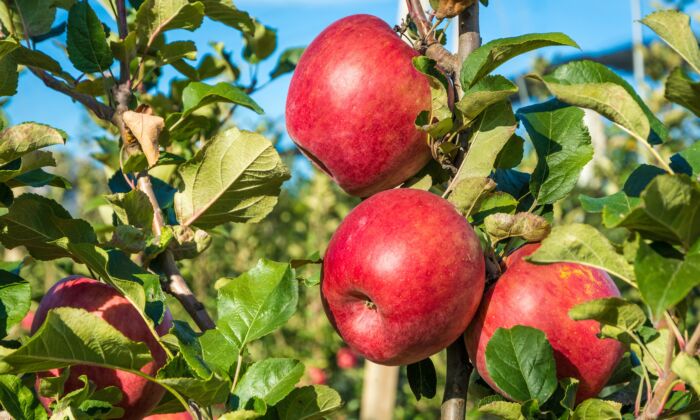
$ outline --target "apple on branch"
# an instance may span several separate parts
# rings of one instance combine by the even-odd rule
[[[331,322],[348,345],[362,356],[376,363],[388,365],[402,365],[417,362],[442,350],[462,335],[476,311],[484,289],[484,259],[478,238],[465,218],[458,213],[451,203],[432,193],[414,189],[392,189],[374,195],[355,208],[343,221],[331,239],[323,263],[321,291],[325,310]]]
[[[624,351],[622,344],[616,340],[598,338],[599,324],[594,320],[580,321],[572,320],[568,314],[570,309],[583,302],[603,298],[621,296],[616,286],[604,271],[573,263],[559,263],[544,265],[536,265],[523,260],[538,248],[539,244],[529,244],[520,248],[506,259],[506,271],[485,294],[479,310],[465,336],[469,356],[482,378],[494,389],[505,396],[510,397],[494,383],[489,374],[486,363],[486,348],[489,341],[498,328],[510,328],[517,325],[525,325],[543,331],[552,347],[556,364],[557,375],[560,379],[570,377],[576,378],[580,381],[577,393],[577,402],[596,396],[606,384],[620,360]]]
[[[71,276],[55,284],[42,299],[36,311],[32,326],[32,333],[37,331],[45,319],[49,310],[62,307],[80,308],[99,316],[131,340],[145,342],[153,355],[153,360],[140,369],[144,373],[153,377],[166,361],[166,354],[132,304],[112,287],[95,280],[78,276]],[[123,397],[119,406],[124,409],[124,419],[141,419],[155,407],[164,395],[165,390],[157,384],[131,373],[100,367],[76,365],[70,367],[70,375],[65,385],[65,392],[69,392],[84,386],[78,377],[85,374],[99,389],[114,385],[122,391]],[[172,317],[167,310],[163,320],[156,330],[161,335],[166,334],[172,325]],[[37,374],[36,387],[38,393],[41,378],[58,376],[60,371],[56,369]],[[40,396],[41,403],[48,409],[51,400]]]
[[[324,30],[308,47],[299,61],[290,85],[286,106],[286,124],[290,136],[306,156],[331,177],[349,194],[364,197],[397,186],[420,170],[431,158],[426,134],[416,128],[415,121],[420,112],[431,108],[431,96],[428,78],[413,68],[412,59],[418,54],[396,34],[388,24],[376,17],[368,15],[353,15],[337,21]]]

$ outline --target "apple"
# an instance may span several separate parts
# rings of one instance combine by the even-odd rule
[[[34,319],[35,313],[33,310],[31,310],[27,312],[27,313],[24,317],[20,322],[20,326],[22,330],[26,331],[30,331]]]
[[[341,369],[350,369],[356,367],[358,363],[358,359],[356,355],[350,348],[346,347],[341,347],[336,354],[336,362],[337,366]]]
[[[608,381],[624,352],[622,344],[616,340],[598,338],[599,324],[595,321],[574,321],[568,315],[569,310],[580,303],[596,299],[621,296],[614,283],[604,271],[570,263],[559,263],[544,265],[536,265],[523,260],[538,248],[540,244],[529,244],[522,247],[506,259],[506,272],[485,294],[479,310],[465,336],[469,356],[480,375],[493,389],[507,397],[506,393],[499,389],[490,377],[486,367],[485,353],[487,344],[497,329],[523,325],[537,328],[544,332],[553,349],[558,378],[574,377],[580,380],[577,396],[579,402],[597,395]]]
[[[141,370],[145,374],[154,376],[166,361],[166,355],[137,311],[126,298],[119,294],[117,290],[106,284],[95,280],[78,276],[72,276],[60,281],[51,288],[40,302],[31,329],[32,333],[37,331],[45,319],[49,310],[61,307],[81,308],[102,318],[131,340],[145,342],[151,351],[154,360],[146,364]],[[70,367],[70,375],[66,383],[65,392],[77,389],[83,385],[79,379],[79,375],[86,375],[99,389],[109,386],[119,387],[124,395],[119,406],[125,409],[124,419],[140,419],[150,412],[158,403],[166,391],[162,387],[136,375],[118,370],[80,365]],[[156,330],[162,336],[172,327],[172,317],[167,311],[164,320]],[[41,377],[59,376],[59,369],[39,373],[36,383],[37,393]],[[48,408],[51,400],[41,396],[41,403]]]
[[[376,17],[368,15],[353,15],[337,21],[324,30],[307,48],[300,59],[291,81],[286,104],[286,124],[290,136],[306,156],[331,177],[349,194],[364,197],[397,186],[420,170],[431,158],[426,134],[415,127],[415,120],[420,112],[431,108],[431,96],[428,78],[413,67],[412,59],[419,54],[399,38],[388,24]]]
[[[327,383],[327,377],[326,373],[323,369],[316,367],[308,367],[307,373],[311,384],[316,385],[323,385]]]
[[[484,289],[484,259],[478,238],[469,224],[448,201],[431,193],[414,189],[393,189],[376,194],[358,205],[343,221],[329,243],[322,266],[322,299],[327,316],[345,342],[356,352],[375,363],[387,365],[404,365],[419,361],[442,350],[462,335],[477,309]]]
[[[159,414],[146,417],[144,420],[193,420],[189,413],[185,412],[181,412],[179,413]]]

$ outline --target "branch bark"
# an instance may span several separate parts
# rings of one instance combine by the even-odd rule
[[[469,380],[473,367],[470,363],[463,338],[460,336],[454,343],[447,348],[447,367],[446,384],[441,407],[441,420],[464,420],[466,415],[466,399],[468,390]],[[481,40],[479,29],[478,9],[479,5],[478,0],[459,15],[459,31],[458,52],[456,58],[457,64],[454,68],[454,83],[459,99],[464,95],[460,85],[460,74],[461,64],[471,52],[480,46]]]
[[[654,394],[651,400],[647,403],[643,412],[639,418],[643,420],[657,419],[663,411],[665,405],[674,385],[679,378],[674,372],[669,369],[664,372],[657,383],[654,388]],[[700,350],[700,323],[696,327],[691,337],[688,341],[683,351],[692,357]]]
[[[30,71],[44,83],[47,87],[64,94],[70,97],[83,105],[94,113],[99,118],[106,121],[111,121],[115,112],[114,109],[100,102],[95,98],[89,95],[83,94],[75,91],[70,86],[48,74],[46,71],[33,67],[27,67]]]
[[[428,20],[420,0],[406,0],[410,16],[415,23],[422,40],[421,52],[428,57],[436,61],[439,66],[447,72],[453,74],[457,72],[460,63],[455,55],[451,53],[436,39],[434,34],[431,30],[431,26]]]
[[[181,274],[171,251],[166,249],[160,257],[161,266],[167,278],[167,282],[163,285],[165,290],[176,298],[202,331],[215,328],[215,324],[207,312],[203,304],[197,300]],[[129,71],[129,62],[126,60],[120,63],[120,83],[114,88],[113,93],[117,106],[108,119],[119,128],[123,141],[127,141],[128,134],[122,116],[124,112],[128,110],[131,97],[131,83]],[[146,171],[139,174],[137,183],[138,189],[146,194],[154,211],[154,216],[152,230],[156,238],[160,237],[165,221],[155,195],[150,176]],[[128,32],[125,0],[117,0],[117,21],[120,39],[126,38]]]

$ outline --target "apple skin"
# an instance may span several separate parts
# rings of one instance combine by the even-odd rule
[[[140,369],[143,373],[154,376],[166,361],[166,354],[153,337],[135,308],[111,286],[92,279],[76,276],[72,276],[64,279],[54,285],[44,297],[37,308],[31,330],[32,334],[37,331],[45,319],[49,310],[61,307],[81,308],[102,318],[131,340],[145,342],[155,359]],[[70,376],[65,385],[65,391],[69,392],[83,386],[78,376],[86,374],[98,389],[110,386],[116,386],[122,390],[123,398],[119,406],[125,409],[124,419],[141,419],[156,406],[165,393],[163,388],[145,379],[130,373],[105,368],[77,365],[70,367]],[[163,335],[172,327],[172,317],[167,310],[163,320],[156,330],[158,334]],[[60,371],[55,369],[37,375],[36,386],[37,394],[41,377],[58,376]],[[47,409],[50,403],[50,398],[40,397],[42,403]]]
[[[307,368],[307,373],[311,384],[318,385],[325,385],[327,382],[327,376],[326,372],[322,369],[318,367],[312,367]]]
[[[577,304],[596,299],[620,296],[619,290],[607,274],[603,271],[572,263],[559,263],[544,265],[536,265],[523,260],[538,248],[540,244],[529,244],[520,248],[507,258],[505,274],[485,294],[478,312],[465,336],[469,356],[482,378],[495,390],[507,397],[505,393],[497,387],[488,374],[485,355],[487,343],[498,328],[510,328],[517,325],[524,325],[540,329],[544,332],[553,349],[558,378],[574,377],[580,380],[577,396],[577,402],[596,396],[606,384],[623,355],[624,351],[622,344],[616,340],[598,338],[599,324],[595,321],[575,321],[568,317],[568,311]]]
[[[346,347],[341,347],[336,354],[336,362],[337,366],[341,369],[351,369],[357,366],[358,362],[358,359],[355,353],[350,348]]]
[[[35,313],[33,310],[29,310],[31,311],[28,311],[24,318],[21,320],[20,325],[21,328],[26,331],[30,331],[34,319]]]
[[[368,15],[353,15],[337,21],[324,30],[306,49],[297,66],[291,81],[286,104],[286,121],[288,133],[304,154],[339,184],[348,194],[364,197],[398,185],[419,171],[431,159],[426,134],[415,127],[415,120],[420,112],[431,108],[431,96],[428,78],[413,67],[411,59],[419,54],[400,39],[388,24],[376,17]]]
[[[376,194],[357,206],[343,221],[331,239],[324,258],[321,289],[324,308],[329,319],[345,342],[356,352],[373,362],[386,365],[403,365],[417,362],[442,350],[461,336],[477,310],[484,288],[484,259],[478,238],[468,223],[449,202],[431,193],[413,189],[393,189]]]

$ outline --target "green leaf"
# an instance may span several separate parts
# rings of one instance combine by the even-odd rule
[[[39,372],[79,364],[84,364],[136,372],[153,358],[145,343],[131,341],[100,317],[81,309],[63,307],[50,310],[40,329],[19,348],[3,358],[3,362],[11,367],[11,371],[15,373]]]
[[[225,402],[229,394],[231,384],[228,377],[221,377],[217,374],[213,373],[207,378],[199,378],[197,375],[190,367],[180,354],[167,363],[164,367],[160,369],[156,377],[158,382],[171,387],[181,394],[195,401],[201,406],[208,406]]]
[[[314,385],[297,388],[288,395],[275,407],[280,420],[319,420],[327,417],[341,408],[342,404],[341,398],[336,391],[329,387],[321,385]]]
[[[518,118],[524,125],[535,147],[538,159],[537,166],[531,177],[530,189],[538,204],[551,204],[567,196],[575,186],[583,168],[593,158],[593,149],[590,135],[583,121],[584,112],[579,108],[565,105],[555,99],[544,103],[522,108],[517,113]]]
[[[11,249],[17,246],[25,246],[31,255],[40,260],[48,260],[70,256],[63,243],[55,242],[63,238],[70,243],[86,243],[93,244],[97,242],[95,234],[91,226],[82,219],[73,219],[66,210],[54,201],[35,194],[23,194],[15,199],[7,214],[0,217],[0,224],[3,228],[0,232],[0,240],[4,246]]]
[[[228,338],[240,351],[246,344],[263,336],[282,326],[296,311],[298,299],[298,288],[293,271],[289,265],[262,259],[254,268],[232,280],[219,290],[218,301],[217,305],[219,318],[217,325],[222,334]]]
[[[250,17],[248,13],[237,9],[230,0],[202,0],[206,16],[211,19],[222,23],[230,27],[245,33],[251,33],[255,31],[255,27],[253,19]]]
[[[293,390],[295,385],[301,378],[304,372],[304,366],[301,362],[292,359],[270,358],[255,363],[248,368],[241,378],[234,392],[239,399],[239,403],[238,407],[242,409],[246,408],[251,409],[254,398],[262,399],[266,404],[271,406],[276,404],[289,394]]]
[[[224,335],[217,329],[213,330],[208,330],[198,338],[202,349],[202,356],[209,367],[223,373],[228,372],[236,362],[239,349],[226,339]]]
[[[672,367],[673,372],[677,374],[681,379],[690,385],[697,394],[700,394],[700,363],[697,358],[691,356],[684,352],[682,352],[673,360]]]
[[[464,92],[464,96],[454,105],[467,121],[473,120],[487,108],[492,105],[506,100],[518,91],[517,86],[503,76],[496,75],[486,76]]]
[[[518,55],[540,48],[559,45],[579,48],[578,44],[566,35],[562,33],[543,33],[539,34],[529,34],[515,37],[496,39],[485,44],[473,51],[462,64],[461,75],[461,81],[462,87],[465,91],[493,70],[505,62]]]
[[[616,226],[624,217],[628,213],[639,204],[640,200],[639,198],[627,196],[624,192],[620,191],[610,196],[599,198],[590,197],[583,195],[578,195],[584,210],[590,213],[602,213],[603,223],[608,228]]]
[[[514,215],[503,213],[496,213],[486,216],[484,220],[484,229],[494,243],[498,242],[504,239],[515,237],[521,237],[528,242],[538,242],[547,237],[551,229],[549,222],[543,217],[531,213],[523,212],[519,212]]]
[[[164,45],[158,49],[157,53],[158,59],[158,65],[164,65],[169,64],[180,59],[196,60],[197,49],[195,43],[192,41],[176,41],[171,43]]]
[[[695,82],[686,75],[682,68],[678,67],[673,70],[669,75],[666,81],[664,97],[670,101],[678,104],[692,111],[696,116],[700,117],[700,82]]]
[[[191,31],[195,30],[201,25],[204,15],[205,6],[201,2],[197,1],[191,3],[186,0],[145,0],[138,9],[136,16],[136,32],[138,37],[141,42],[151,44],[156,37],[166,31],[176,29],[185,29]]]
[[[17,63],[12,53],[0,59],[0,97],[5,96],[13,96],[17,90],[19,74],[17,67]]]
[[[52,0],[14,0],[14,7],[10,6],[15,13],[13,17],[17,19],[14,25],[8,26],[3,18],[3,23],[5,27],[14,27],[20,31],[16,34],[22,37],[28,36],[33,37],[45,34],[51,30],[51,27],[55,19],[56,11]]]
[[[289,48],[285,50],[281,53],[279,57],[276,65],[270,73],[270,78],[274,79],[283,75],[294,71],[306,47],[297,47],[295,48]]]
[[[243,32],[244,38],[244,45],[243,56],[245,60],[252,64],[257,64],[271,55],[277,47],[277,37],[276,30],[272,28],[254,21],[254,30],[251,32]]]
[[[590,61],[574,61],[559,67],[551,74],[543,77],[535,75],[530,77],[543,81],[547,87],[558,99],[571,105],[592,109],[609,119],[640,138],[645,139],[651,144],[660,144],[668,138],[668,130],[646,105],[633,89],[627,82],[604,65]]]
[[[489,375],[498,387],[516,401],[526,401],[535,399],[541,403],[546,402],[556,389],[557,383],[555,362],[552,348],[542,331],[530,327],[518,325],[510,329],[498,328],[489,341],[486,348],[486,365]]]
[[[13,54],[9,54],[0,59],[0,97],[5,96],[12,96],[16,93],[18,84],[19,72],[18,74],[17,63]]]
[[[12,375],[0,375],[0,403],[2,406],[12,418],[28,420],[44,420],[48,418],[45,410],[36,397],[31,389],[25,385],[19,377]]]
[[[75,68],[86,73],[103,73],[112,65],[113,60],[112,52],[107,41],[103,25],[87,1],[75,2],[69,11],[67,35],[67,49],[68,55]]]
[[[449,107],[447,90],[446,86],[447,82],[445,76],[437,69],[435,61],[425,56],[418,56],[413,58],[413,65],[417,70],[425,75],[428,79],[431,93],[431,109],[422,111],[416,118],[415,123],[418,128],[428,133],[434,138],[442,137],[448,133],[453,127],[453,114]]]
[[[181,118],[185,118],[197,109],[213,103],[221,102],[235,104],[243,106],[252,110],[259,114],[265,113],[261,107],[242,90],[226,82],[221,82],[213,86],[200,82],[192,82],[187,85],[182,94],[183,106],[183,114]]]
[[[571,419],[574,420],[618,420],[622,418],[621,413],[620,415],[621,404],[616,402],[597,399],[588,399],[581,403],[576,409]]]
[[[57,75],[63,75],[63,71],[59,63],[49,56],[37,50],[32,50],[22,46],[21,46],[12,54],[18,64],[34,67],[46,70]]]
[[[475,225],[481,224],[487,216],[497,213],[501,213],[514,214],[518,205],[518,201],[510,195],[504,192],[497,191],[489,194],[479,202],[477,207],[473,211],[471,216]]]
[[[479,406],[478,411],[481,413],[494,416],[507,420],[525,420],[525,418],[521,412],[522,407],[518,403],[503,401],[495,401]]]
[[[576,395],[579,385],[579,380],[575,378],[565,378],[559,381],[560,387],[562,390],[561,398],[559,402],[559,406],[565,409],[565,414],[559,418],[562,420],[567,420],[572,416],[574,412],[574,408],[576,404]]]
[[[154,211],[146,194],[139,190],[132,190],[131,192],[125,193],[119,193],[105,196],[106,200],[110,203],[118,219],[125,225],[131,225],[143,229],[150,229],[153,221]]]
[[[592,226],[581,224],[572,224],[554,227],[549,235],[537,250],[526,259],[532,263],[545,264],[559,262],[566,262],[580,264],[604,270],[630,283],[634,282],[634,271],[623,255],[618,254],[608,239]]]
[[[634,169],[634,170],[627,179],[623,187],[623,190],[626,195],[632,197],[639,197],[643,191],[655,177],[666,173],[665,171],[655,166],[646,164],[642,164]]]
[[[290,177],[289,172],[271,143],[260,134],[232,128],[218,135],[207,143],[201,151],[191,160],[180,166],[179,173],[183,181],[184,187],[175,197],[175,208],[178,219],[184,226],[192,225],[205,229],[229,222],[256,222],[262,220],[272,209],[276,203],[282,183]]]
[[[473,178],[465,178],[458,182],[448,197],[448,201],[455,205],[460,213],[468,217],[478,205],[487,193],[495,189],[496,185],[494,181],[486,177],[475,177]]]
[[[213,373],[204,360],[202,347],[197,335],[186,322],[175,320],[171,331],[177,339],[181,355],[192,371],[194,371],[199,378],[208,378]]]
[[[691,176],[696,176],[700,174],[700,142],[696,142],[671,157],[671,166],[678,172],[686,173]],[[681,165],[681,169],[677,167]]]
[[[0,61],[7,55],[21,47],[19,43],[13,39],[9,38],[10,39],[6,39],[0,40]]]
[[[455,177],[455,182],[472,177],[488,177],[491,173],[499,153],[514,133],[517,126],[510,104],[506,102],[500,102],[488,107],[474,124],[469,149]]]
[[[6,129],[0,133],[0,166],[4,165],[17,159],[28,153],[48,146],[65,144],[66,138],[66,134],[62,131],[58,130],[46,125],[35,123],[24,123]]]
[[[569,317],[574,320],[594,320],[600,323],[604,335],[617,338],[624,334],[632,335],[636,329],[643,325],[646,321],[646,316],[641,308],[637,305],[621,298],[613,297],[611,298],[603,298],[590,301],[579,304],[570,309],[568,313]]]
[[[9,328],[20,322],[30,309],[31,295],[30,284],[19,276],[8,271],[0,270],[0,336],[4,337],[8,335]]]
[[[647,26],[660,36],[667,44],[679,54],[694,68],[696,72],[700,73],[700,50],[697,39],[690,26],[690,17],[683,13],[672,10],[663,10],[652,13],[640,21]]]
[[[624,215],[614,227],[625,227],[633,231],[637,231],[643,236],[650,239],[664,241],[674,244],[680,244],[687,250],[700,236],[700,214],[697,210],[700,199],[700,185],[685,175],[662,175],[654,178],[642,193],[640,203],[628,213]]]
[[[407,365],[407,376],[410,388],[417,400],[421,400],[422,395],[429,399],[434,397],[436,395],[437,387],[437,374],[433,362],[428,358],[427,358],[418,362]]]
[[[7,183],[9,181],[29,172],[48,166],[55,166],[56,163],[51,153],[37,150],[28,153],[14,161],[11,162],[4,166],[0,167],[0,182]]]
[[[494,165],[495,168],[504,169],[508,169],[513,168],[520,164],[524,155],[524,139],[516,134],[514,134],[500,151],[498,156]]]
[[[639,246],[635,262],[635,271],[640,292],[644,300],[650,307],[655,318],[659,319],[665,310],[678,304],[695,286],[700,285],[700,252],[689,253],[684,260],[664,257],[642,241]]]

